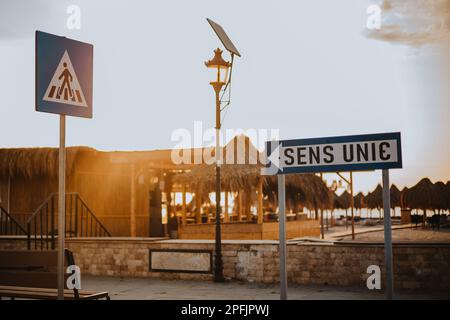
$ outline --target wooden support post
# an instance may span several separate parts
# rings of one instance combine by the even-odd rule
[[[186,186],[187,185],[183,184],[182,189],[182,226],[185,226],[186,224]]]
[[[242,205],[243,205],[242,200],[242,192],[240,191],[238,191],[238,221],[241,222],[242,218],[242,214],[243,210]]]
[[[324,212],[323,208],[318,209],[320,210],[320,217],[321,233],[321,238],[324,239],[324,218],[323,216]]]
[[[131,180],[130,178],[131,187],[130,198],[131,196],[130,211],[130,236],[132,237],[136,237],[136,214],[135,209],[136,205],[135,178],[135,164],[131,164]]]
[[[227,190],[225,193],[225,205],[224,218],[224,222],[229,222],[229,193]]]
[[[350,172],[350,184],[351,192],[350,190],[351,200],[351,211],[352,225],[351,223],[352,231],[352,240],[356,239],[355,238],[355,233],[354,216],[354,203],[353,186],[353,175],[351,170]]]
[[[203,223],[202,222],[201,211],[201,207],[202,203],[200,191],[198,189],[195,196],[196,196],[196,222],[199,224]]]
[[[257,220],[258,224],[262,224],[263,222],[263,182],[261,178],[258,182],[257,191],[257,212],[258,218]]]

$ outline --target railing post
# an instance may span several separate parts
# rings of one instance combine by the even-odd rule
[[[53,251],[55,248],[55,243],[54,226],[55,209],[54,206],[54,197],[52,194],[51,199],[51,247]]]
[[[29,220],[27,223],[27,244],[28,250],[31,250],[31,226]]]
[[[75,237],[78,237],[78,206],[79,198],[78,194],[76,194],[75,207],[75,216],[74,220],[75,225],[75,229],[74,234],[75,232]]]

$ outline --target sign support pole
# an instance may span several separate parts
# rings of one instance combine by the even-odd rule
[[[393,299],[393,262],[392,239],[391,221],[390,212],[390,192],[389,173],[389,169],[382,169],[383,193],[383,200],[384,222],[384,236],[385,244],[384,242],[385,260],[386,284],[386,299],[391,300]]]
[[[353,186],[353,173],[354,172],[350,171],[350,184],[351,206],[351,214],[352,222],[351,226],[352,230],[352,240],[356,239],[355,238],[355,234],[354,213],[354,203]]]
[[[66,162],[65,137],[65,126],[66,122],[65,115],[61,113],[60,118],[60,129],[59,162],[59,172],[58,195],[58,260],[57,258],[58,266],[57,274],[58,292],[58,300],[64,300],[64,264],[65,240],[64,242],[65,234],[65,166]]]
[[[286,258],[286,224],[285,201],[285,176],[282,174],[278,174],[278,198],[279,214],[278,218],[279,222],[279,255],[280,277],[280,300],[287,300],[287,281]]]

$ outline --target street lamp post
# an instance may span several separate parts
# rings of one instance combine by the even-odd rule
[[[231,64],[222,58],[222,51],[218,47],[214,52],[214,56],[212,60],[205,62],[206,67],[212,69],[217,72],[215,81],[210,82],[214,90],[216,99],[216,144],[215,153],[216,175],[216,181],[215,196],[216,204],[215,227],[215,254],[214,277],[215,282],[224,282],[223,269],[223,265],[221,249],[221,196],[220,173],[220,135],[221,121],[220,116],[221,112],[220,97],[220,93],[223,86],[227,83],[228,73]]]

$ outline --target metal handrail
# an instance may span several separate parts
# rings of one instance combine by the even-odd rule
[[[53,196],[57,195],[58,194],[54,192],[50,194],[42,203],[33,213],[28,219],[27,222],[27,224],[31,222],[32,218],[34,218],[40,210],[42,210],[45,205],[50,201]]]
[[[0,228],[0,234],[4,234],[7,235],[8,229],[8,225],[10,226],[9,229],[12,233],[14,226],[15,232],[14,236],[15,235],[19,235],[17,231],[21,231],[25,236],[27,234],[26,230],[18,223],[16,219],[11,216],[7,211],[7,210],[0,206],[0,226],[3,226],[2,221],[4,216],[6,217],[5,222],[4,229]],[[9,221],[13,222],[8,224],[8,220]]]
[[[69,238],[73,237],[92,236],[104,236],[111,237],[111,234],[95,215],[78,193],[74,192],[66,192],[65,229],[65,236]],[[34,239],[34,248],[38,250],[38,242],[41,249],[48,248],[50,243],[51,249],[55,249],[56,241],[56,235],[55,222],[57,218],[58,198],[58,193],[53,192],[46,199],[30,217],[27,221],[27,231],[28,249],[31,250],[32,242]]]
[[[77,194],[78,200],[82,203],[92,216],[95,220],[100,226],[104,232],[109,236],[107,237],[111,237],[111,235],[109,231],[106,228],[95,215],[92,211],[87,205],[84,201],[79,195],[77,192]]]

